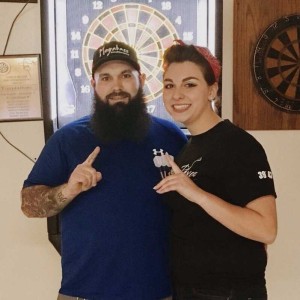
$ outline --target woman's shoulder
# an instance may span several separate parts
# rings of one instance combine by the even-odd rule
[[[245,130],[239,127],[228,120],[224,120],[224,131],[222,137],[221,148],[219,150],[226,149],[227,156],[231,152],[231,156],[242,157],[249,156],[247,157],[253,156],[257,156],[261,155],[265,156],[265,151],[263,147],[259,141],[251,134]]]
[[[240,145],[241,147],[250,145],[259,146],[260,144],[258,140],[252,135],[250,133],[234,124],[230,121],[228,120],[224,120],[224,134],[225,132],[227,133],[223,135],[224,139],[231,143],[233,143],[236,147],[236,145]]]

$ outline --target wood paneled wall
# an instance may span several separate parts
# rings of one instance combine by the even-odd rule
[[[233,59],[234,63],[233,70],[233,122],[237,125],[247,130],[265,130],[296,129],[300,129],[300,113],[292,113],[281,110],[275,107],[262,96],[256,87],[253,79],[252,70],[252,63],[255,47],[260,36],[270,25],[278,19],[291,14],[300,14],[300,0],[235,0],[234,5],[234,51],[234,55]]]

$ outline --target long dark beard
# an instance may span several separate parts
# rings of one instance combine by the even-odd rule
[[[91,126],[94,133],[100,141],[106,144],[120,141],[125,139],[132,140],[137,142],[142,140],[146,136],[150,123],[150,119],[144,100],[144,96],[142,88],[140,88],[136,96],[130,99],[128,103],[117,103],[111,106],[107,101],[101,100],[95,91],[94,96],[94,111],[91,120]]]

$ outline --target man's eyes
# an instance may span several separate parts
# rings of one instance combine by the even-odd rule
[[[123,78],[131,78],[132,76],[132,74],[130,73],[124,73],[123,76]]]
[[[129,79],[133,77],[132,73],[121,73],[123,74],[119,75],[119,78],[124,79]],[[99,80],[102,81],[108,81],[113,79],[113,77],[108,75],[106,76],[107,75],[103,75],[99,77]]]
[[[99,77],[100,81],[108,81],[109,80],[109,76],[101,76]]]

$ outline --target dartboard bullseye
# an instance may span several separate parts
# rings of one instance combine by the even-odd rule
[[[129,44],[134,47],[137,52],[141,66],[142,72],[146,74],[147,78],[145,92],[147,102],[156,99],[161,95],[162,85],[161,81],[162,63],[161,59],[164,49],[171,45],[175,39],[179,38],[177,31],[170,21],[161,13],[157,10],[147,5],[141,4],[128,3],[115,6],[106,10],[102,13],[91,23],[83,40],[82,55],[82,59],[86,74],[89,78],[91,74],[91,68],[93,53],[102,43],[114,40],[118,40]]]
[[[253,65],[253,72],[255,81],[264,98],[274,105],[278,108],[288,112],[300,112],[300,15],[290,15],[280,19],[267,28],[258,41],[254,54]]]

